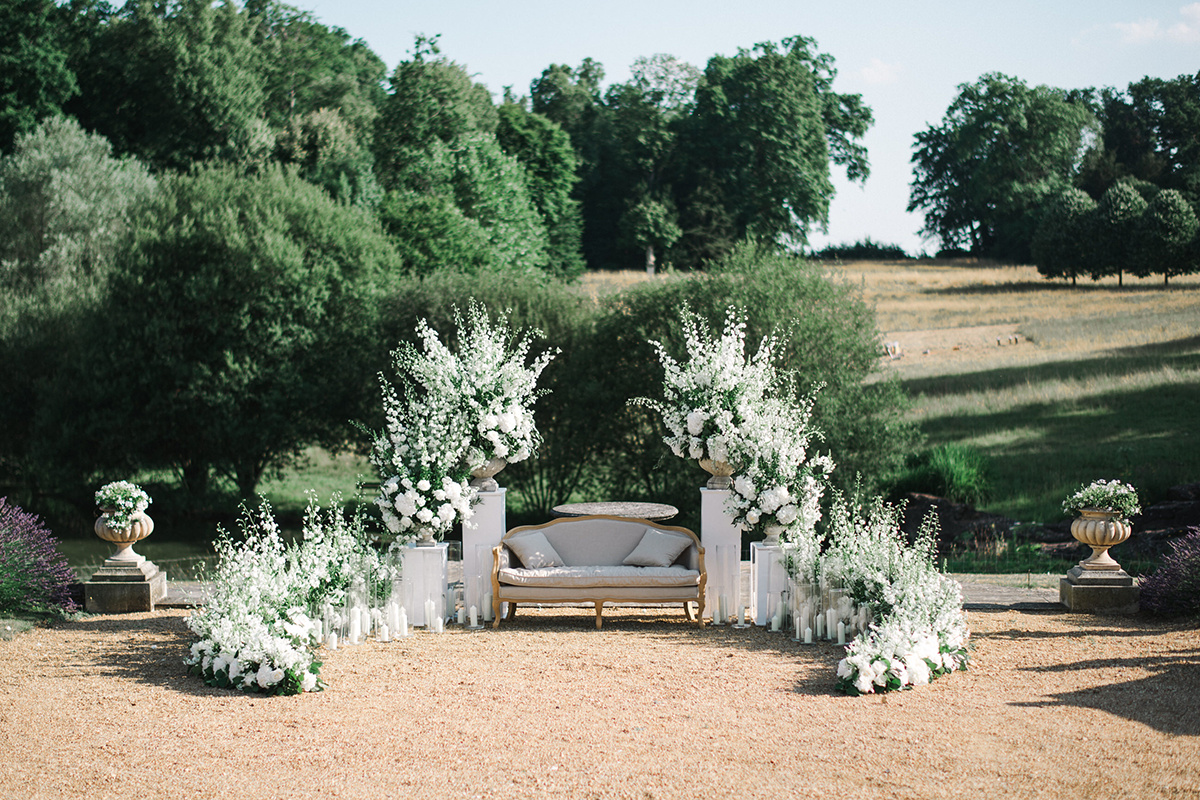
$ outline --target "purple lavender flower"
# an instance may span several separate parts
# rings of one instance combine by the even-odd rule
[[[56,539],[39,518],[0,497],[0,612],[28,610],[44,610],[55,607],[74,612],[78,608],[70,593],[70,584],[75,581],[75,576],[57,546]]]

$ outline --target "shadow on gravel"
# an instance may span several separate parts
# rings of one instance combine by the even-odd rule
[[[1046,700],[1014,703],[1018,706],[1096,709],[1150,726],[1162,732],[1177,735],[1200,736],[1200,717],[1190,705],[1200,693],[1200,649],[1174,651],[1168,654],[1113,658],[1100,658],[1021,668],[1022,671],[1044,673],[1093,673],[1094,685],[1073,691],[1049,694]],[[1064,640],[1063,654],[1068,655],[1072,640],[1103,639],[1117,637],[1161,637],[1175,631],[1194,630],[1194,625],[1153,621],[1140,617],[1070,615],[1073,629],[1054,631],[1015,628],[978,635],[980,639],[1023,640],[1058,638]],[[1119,676],[1122,669],[1153,673],[1147,676],[1111,683],[1106,681]],[[1032,612],[1031,616],[1047,615],[1052,612]]]
[[[1093,671],[1101,681],[1104,675],[1123,668],[1154,671],[1152,675],[1140,679],[1095,686],[1070,692],[1051,694],[1051,700],[1015,704],[1019,706],[1050,707],[1073,707],[1099,710],[1143,724],[1165,733],[1177,735],[1200,736],[1200,717],[1191,704],[1200,692],[1200,651],[1192,651],[1170,656],[1087,660],[1046,667],[1026,668],[1033,672]]]
[[[982,639],[1030,640],[1058,638],[1067,640],[1091,637],[1146,637],[1159,636],[1174,630],[1192,630],[1193,626],[1148,621],[1142,617],[1110,616],[1079,614],[1072,615],[1061,606],[1046,604],[1018,604],[1011,606],[986,606],[967,609],[976,614],[1016,612],[1033,617],[1070,617],[1075,625],[1073,629],[1059,630],[1031,630],[1022,626],[978,635]]]
[[[194,638],[180,615],[152,616],[138,615],[98,615],[71,622],[66,627],[85,633],[93,632],[98,635],[96,640],[72,651],[77,658],[60,663],[57,668],[65,672],[113,677],[125,681],[163,688],[189,695],[206,696],[222,693],[189,674],[183,662]]]

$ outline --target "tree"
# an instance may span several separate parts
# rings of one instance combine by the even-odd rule
[[[208,0],[177,0],[169,3],[152,0],[130,0],[114,15],[92,14],[86,5],[76,13],[76,48],[70,61],[80,82],[80,95],[66,107],[85,127],[106,136],[119,154],[133,154],[157,168],[188,169],[194,162],[212,159],[260,166],[270,155],[274,137],[263,118],[264,102],[260,64],[249,19],[229,0],[216,5]]]
[[[708,63],[696,95],[695,106],[680,134],[686,174],[680,178],[678,200],[683,218],[683,246],[694,254],[710,252],[712,235],[700,221],[715,203],[732,229],[733,238],[752,237],[774,242],[805,241],[811,227],[825,225],[833,189],[830,179],[830,162],[844,166],[851,180],[864,180],[869,171],[864,149],[857,143],[873,120],[859,95],[840,95],[831,88],[836,75],[831,56],[816,52],[813,40],[803,37],[784,39],[780,47],[770,42],[757,45],[752,51],[742,50],[734,57],[714,56]]]
[[[1048,278],[1069,277],[1074,286],[1079,274],[1087,271],[1091,254],[1090,246],[1096,203],[1083,190],[1071,188],[1065,190],[1050,202],[1043,215],[1032,243],[1032,254],[1039,273]]]
[[[1022,81],[997,73],[988,73],[973,84],[963,84],[940,124],[917,133],[912,160],[914,176],[907,209],[925,212],[924,234],[938,238],[944,248],[963,248],[979,254],[1022,260],[1027,259],[1041,205],[1071,185],[1081,163],[1085,145],[1097,125],[1084,96],[1045,86],[1029,87]]]
[[[1180,193],[1171,189],[1164,189],[1156,194],[1142,214],[1136,237],[1136,260],[1133,268],[1138,277],[1146,277],[1152,274],[1162,274],[1166,286],[1171,276],[1190,274],[1198,270],[1195,245],[1200,224],[1195,213]]]
[[[106,301],[92,318],[89,334],[65,365],[44,401],[40,424],[42,438],[81,476],[105,468],[174,469],[191,494],[205,493],[211,473],[231,477],[242,497],[251,497],[265,471],[286,465],[311,442],[338,449],[350,437],[349,420],[363,417],[375,394],[373,375],[387,360],[377,327],[378,300],[399,266],[394,250],[366,211],[336,202],[291,171],[271,167],[250,178],[229,167],[206,167],[191,174],[166,177],[160,195],[136,221],[132,241],[119,256]]]
[[[1096,280],[1107,275],[1118,275],[1118,285],[1123,285],[1123,272],[1138,263],[1137,235],[1148,204],[1130,182],[1118,182],[1107,190],[1097,205],[1091,239],[1092,244],[1091,277]]]
[[[428,150],[438,144],[451,144],[461,137],[479,133],[493,135],[497,125],[497,113],[486,86],[473,82],[463,66],[439,56],[437,37],[429,38],[418,35],[412,60],[399,63],[390,80],[391,92],[384,101],[376,125],[375,138],[376,172],[383,186],[389,190],[401,187],[400,175],[409,172],[414,161],[420,161]]]
[[[335,199],[374,208],[383,195],[374,175],[370,151],[357,141],[354,131],[337,110],[323,108],[290,119],[276,138],[275,153],[277,160],[284,164],[297,164],[302,177],[322,187]]]
[[[78,91],[75,77],[67,64],[67,58],[53,0],[10,0],[0,5],[0,153],[10,152],[17,135],[31,130],[44,117],[61,113],[62,105]]]
[[[18,135],[13,154],[0,160],[0,287],[8,299],[44,291],[48,296],[73,294],[90,282],[104,280],[131,212],[151,195],[156,184],[144,166],[132,159],[113,159],[110,145],[101,135],[85,133],[74,120],[62,116],[49,117],[29,133]]]
[[[544,223],[549,241],[549,272],[564,277],[575,277],[584,270],[580,240],[582,223],[578,201],[571,196],[577,180],[575,156],[568,136],[560,127],[545,116],[527,111],[520,103],[507,102],[498,107],[499,124],[496,131],[497,141],[504,152],[515,158],[525,171],[529,195]]]

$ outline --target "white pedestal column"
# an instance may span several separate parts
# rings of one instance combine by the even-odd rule
[[[734,524],[724,506],[731,491],[725,489],[715,489],[701,488],[701,540],[705,550],[705,562],[708,575],[706,597],[706,609],[716,619],[720,612],[721,598],[725,599],[725,613],[736,617],[738,608],[741,603],[741,528]]]
[[[430,626],[433,621],[426,616],[426,600],[433,600],[436,615],[445,620],[447,615],[448,561],[448,544],[441,543],[434,546],[424,547],[409,546],[402,549],[401,554],[403,560],[402,575],[403,593],[409,624],[416,626]]]
[[[782,592],[788,588],[788,580],[782,557],[782,549],[777,545],[767,545],[755,541],[751,546],[751,588],[752,606],[755,622],[759,626],[767,625],[774,614]]]
[[[471,520],[463,526],[463,567],[464,603],[468,609],[473,606],[477,608],[482,620],[485,595],[491,591],[491,575],[493,564],[493,548],[498,545],[507,529],[506,518],[506,488],[500,488],[496,491],[479,493],[480,502],[474,507],[474,514]]]

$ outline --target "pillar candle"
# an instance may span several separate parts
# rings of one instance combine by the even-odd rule
[[[444,633],[444,622],[443,618],[439,615],[434,617],[434,632],[439,634]]]
[[[390,641],[390,633],[389,626],[385,623],[380,626],[379,630],[378,641],[386,643]]]
[[[832,608],[827,610],[826,615],[826,634],[828,639],[832,639],[834,637],[836,630],[836,611]]]
[[[476,606],[472,605],[469,610],[469,614],[470,624],[471,627],[478,627],[478,610]]]
[[[804,643],[811,644],[813,640],[813,631],[811,627],[806,627],[804,630]]]
[[[493,608],[494,598],[492,592],[487,592],[484,597],[483,614],[483,619],[485,622],[489,622],[493,620]]]
[[[800,640],[802,631],[801,630],[801,626],[802,622],[798,614],[794,617],[795,637],[796,640]]]
[[[352,645],[357,645],[361,632],[361,620],[356,608],[351,609],[350,617],[348,643]]]
[[[338,650],[338,636],[336,632],[331,632],[326,639],[326,643],[327,647],[331,650]]]
[[[466,613],[466,609],[460,606],[457,611],[457,624],[461,625],[465,624]]]
[[[839,645],[845,645],[846,641],[846,628],[845,623],[839,621],[837,625],[837,639]]]
[[[397,632],[399,637],[408,637],[408,618],[406,609],[404,607],[400,607],[397,615],[398,619],[397,626]]]
[[[432,599],[427,599],[424,606],[426,628],[431,631],[433,628],[435,613],[435,607]]]
[[[779,632],[781,629],[782,620],[780,614],[782,613],[777,611],[775,615],[771,619],[770,631],[774,632]]]
[[[824,623],[825,617],[819,613],[815,615],[815,625],[814,634],[818,640],[823,637],[824,631]]]

